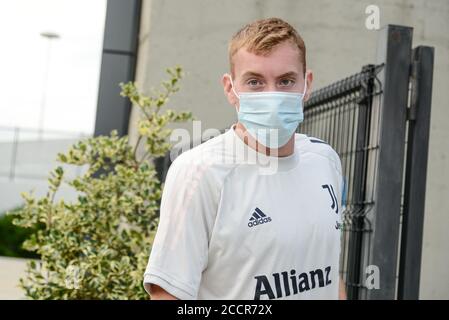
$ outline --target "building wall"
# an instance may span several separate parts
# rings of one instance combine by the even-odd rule
[[[82,174],[86,171],[86,167],[80,167],[64,165],[56,161],[57,154],[67,152],[72,145],[79,139],[87,137],[82,135],[70,138],[44,138],[44,140],[37,140],[34,131],[31,132],[23,130],[18,136],[17,141],[0,141],[0,215],[8,211],[23,206],[24,201],[21,195],[22,192],[34,192],[36,197],[43,197],[48,191],[48,180],[50,172],[58,166],[62,165],[65,171],[65,177],[71,179]],[[77,198],[77,191],[63,183],[55,198],[69,201]],[[2,130],[0,127],[0,134]]]
[[[233,0],[226,1],[200,0],[179,1],[175,0],[143,0],[136,80],[145,93],[165,78],[165,68],[178,64],[184,68],[186,76],[181,85],[181,90],[171,99],[169,107],[179,110],[191,110],[202,123],[202,130],[209,128],[227,128],[236,118],[234,108],[226,103],[221,84],[221,76],[228,71],[227,46],[230,37],[243,25],[256,19],[276,16],[284,19],[296,27],[306,42],[308,67],[314,71],[314,88],[319,88],[338,79],[359,71],[362,65],[375,62],[378,31],[365,29],[365,8],[373,3],[380,7],[380,25],[394,24],[414,27],[414,45],[426,45],[435,47],[435,61],[428,172],[420,297],[424,299],[441,298],[449,299],[449,231],[449,199],[448,195],[449,165],[449,127],[445,122],[449,117],[448,99],[449,61],[449,0],[388,0],[376,1],[338,0],[280,0],[272,1],[250,0],[245,1]],[[139,114],[133,109],[129,134],[135,139],[135,124]],[[191,126],[182,125],[191,131]]]

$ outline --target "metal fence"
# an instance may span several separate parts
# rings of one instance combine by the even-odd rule
[[[421,47],[411,50],[412,28],[390,25],[382,30],[379,41],[377,64],[364,66],[360,72],[312,93],[304,108],[304,120],[298,131],[327,141],[340,155],[347,188],[346,208],[343,214],[342,248],[340,272],[346,284],[349,299],[417,299],[419,295],[419,278],[420,272],[427,158],[432,82],[433,58],[433,48]]]
[[[368,167],[368,157],[377,160],[377,153],[379,148],[378,139],[370,139],[371,121],[378,122],[379,105],[373,105],[373,97],[382,94],[381,84],[376,76],[383,66],[368,65],[363,68],[361,72],[332,84],[313,93],[305,105],[304,116],[305,121],[300,126],[299,131],[308,135],[319,138],[327,142],[334,148],[341,158],[346,187],[346,209],[343,214],[343,233],[341,265],[340,272],[346,284],[349,298],[360,297],[365,289],[361,276],[365,265],[369,258],[369,251],[363,250],[364,246],[369,246],[371,239],[371,225],[367,215],[372,210],[374,201],[373,188],[369,188],[374,182],[368,178],[375,176],[376,164]]]
[[[51,130],[42,131],[37,129],[14,127],[0,127],[0,178],[10,181],[18,179],[46,180],[50,171],[55,168],[57,153],[66,151],[77,141],[89,136],[83,133],[57,131]],[[77,167],[76,172],[68,171],[69,175],[79,175],[81,169]]]

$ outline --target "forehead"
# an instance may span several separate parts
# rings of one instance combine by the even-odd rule
[[[265,56],[252,53],[247,51],[246,48],[240,48],[233,57],[234,73],[237,78],[248,72],[253,72],[258,73],[268,78],[273,77],[273,78],[289,72],[295,72],[299,74],[303,73],[301,60],[300,59],[300,51],[295,45],[289,42],[284,42],[273,48],[269,54]]]

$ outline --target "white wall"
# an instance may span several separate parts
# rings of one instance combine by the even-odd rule
[[[243,1],[193,0],[186,1],[168,0],[144,0],[142,16],[137,73],[136,80],[146,92],[165,78],[164,68],[178,64],[184,67],[187,77],[183,80],[181,90],[170,102],[171,108],[191,110],[202,122],[203,128],[227,128],[235,119],[235,111],[225,100],[220,82],[222,74],[228,71],[227,44],[232,34],[245,24],[256,19],[274,16],[282,18],[294,25],[306,41],[308,67],[314,71],[314,87],[318,88],[360,70],[362,65],[375,62],[375,56],[378,33],[365,28],[365,7],[373,3],[380,7],[380,25],[395,24],[414,27],[414,44],[434,46],[436,51],[435,62],[426,204],[420,298],[449,298],[449,231],[449,199],[448,195],[449,165],[449,127],[445,124],[449,116],[448,100],[449,64],[449,0],[412,0],[408,1],[396,0],[369,1],[345,0],[280,0],[272,1],[250,0]],[[137,116],[134,111],[131,121],[130,135],[135,138],[135,123]]]
[[[21,192],[34,192],[36,197],[43,197],[48,191],[48,184],[47,180],[51,171],[61,165],[64,169],[66,179],[72,179],[85,172],[86,168],[68,165],[63,165],[55,161],[58,153],[66,153],[69,149],[78,139],[73,138],[69,139],[30,140],[23,140],[19,139],[16,146],[16,153],[14,154],[14,142],[0,141],[0,214],[5,212],[22,206],[24,202],[21,196]],[[60,189],[56,195],[56,199],[64,199],[68,201],[76,199],[77,192],[66,184],[62,184]]]

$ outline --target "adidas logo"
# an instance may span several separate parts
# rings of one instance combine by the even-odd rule
[[[261,224],[270,222],[272,221],[271,217],[267,217],[260,209],[256,207],[250,219],[249,218],[248,226],[251,227]]]

